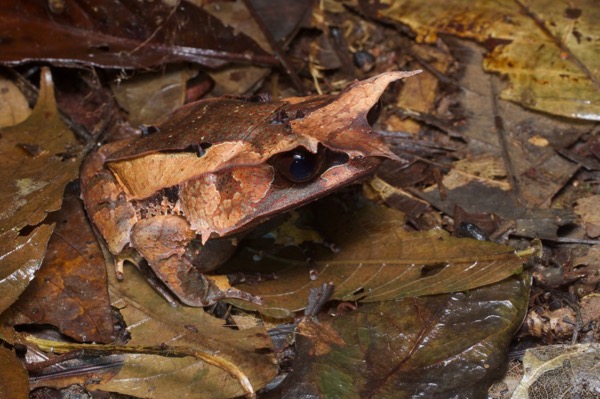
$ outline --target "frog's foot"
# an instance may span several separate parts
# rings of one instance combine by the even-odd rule
[[[164,283],[156,274],[148,264],[146,260],[142,258],[136,250],[129,248],[124,251],[120,254],[116,256],[114,260],[115,264],[115,272],[117,280],[125,280],[124,265],[126,262],[135,266],[139,271],[151,287],[165,299],[171,306],[176,307],[180,306],[181,304],[174,295]]]
[[[119,254],[114,256],[114,267],[115,273],[117,280],[124,280],[125,277],[124,272],[124,267],[125,261],[132,264],[139,268],[139,265],[145,261],[143,259],[135,249],[128,247]]]
[[[261,298],[232,287],[226,276],[212,275],[206,275],[200,272],[183,258],[176,255],[174,255],[168,258],[147,260],[156,274],[174,294],[178,297],[180,301],[187,305],[197,307],[203,307],[211,305],[219,301],[227,299],[239,299],[259,304],[263,303]]]
[[[182,257],[176,256],[172,256],[165,259],[153,259],[153,263],[149,260],[150,265],[158,277],[179,299],[183,303],[190,306],[199,307],[203,307],[211,305],[219,301],[227,299],[238,299],[258,304],[262,303],[261,298],[235,288],[231,286],[226,276],[212,275],[206,275],[200,272],[192,265],[185,261]]]
[[[219,300],[226,299],[238,299],[258,304],[262,304],[262,298],[238,289],[231,286],[229,276],[216,275],[214,276],[204,276],[209,282],[208,298],[217,299],[213,303]]]
[[[186,220],[179,216],[173,215],[163,215],[139,221],[132,230],[131,239],[132,245],[147,262],[160,280],[185,304],[197,307],[205,307],[224,299],[240,299],[256,303],[262,303],[260,298],[233,288],[229,283],[226,276],[209,276],[202,273],[185,257],[186,247],[195,236],[195,232],[191,231]]]

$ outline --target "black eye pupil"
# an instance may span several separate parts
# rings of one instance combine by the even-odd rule
[[[291,177],[295,180],[300,181],[305,181],[313,177],[315,169],[314,155],[313,157],[311,153],[296,151],[292,157],[292,161],[289,166],[289,173]]]
[[[295,149],[278,155],[273,159],[269,161],[276,169],[280,175],[292,183],[305,183],[312,180],[322,172],[322,167],[324,163],[326,152],[322,149],[318,150],[315,155],[301,146]]]

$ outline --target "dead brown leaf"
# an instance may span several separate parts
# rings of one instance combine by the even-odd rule
[[[29,286],[14,305],[3,316],[3,321],[12,324],[49,324],[55,326],[64,334],[79,341],[105,343],[112,342],[115,338],[114,325],[116,321],[113,317],[108,297],[105,261],[94,234],[87,219],[77,191],[71,190],[65,198],[61,211],[52,215],[51,220],[57,223],[50,241],[42,266]],[[10,315],[11,321],[5,319]]]
[[[475,40],[487,45],[492,49],[486,56],[484,66],[487,70],[501,73],[509,76],[510,84],[502,93],[501,98],[518,102],[526,107],[568,117],[595,120],[600,118],[599,72],[596,66],[598,28],[594,21],[598,19],[598,10],[593,0],[581,1],[574,7],[570,3],[547,0],[538,0],[507,2],[485,2],[474,4],[467,0],[424,2],[381,0],[376,8],[365,1],[363,10],[370,15],[395,21],[410,26],[416,33],[418,42],[434,43],[440,34],[448,34]]]
[[[18,89],[16,85],[11,81],[0,75],[0,128],[8,126],[12,126],[22,122],[30,115],[31,111],[26,98]]]
[[[203,352],[218,359],[242,373],[248,380],[253,389],[257,390],[264,386],[276,375],[277,369],[273,355],[272,344],[266,331],[262,326],[237,331],[224,327],[224,321],[210,316],[202,309],[186,307],[173,308],[157,293],[153,290],[139,273],[131,269],[123,281],[117,281],[113,273],[109,273],[109,287],[113,306],[120,308],[132,338],[127,345],[133,348],[140,347],[167,345],[175,350],[180,349]],[[123,368],[109,381],[90,388],[155,398],[192,396],[201,391],[206,398],[236,397],[244,393],[239,380],[232,377],[230,368],[207,363],[200,358],[170,358],[140,354],[136,355],[125,355]]]
[[[63,2],[60,9],[49,7],[43,2],[34,2],[24,5],[17,1],[3,1],[0,10],[0,34],[4,39],[0,45],[0,61],[7,63],[20,63],[24,61],[39,60],[67,63],[84,63],[99,66],[121,68],[141,68],[168,63],[188,61],[215,68],[232,61],[261,63],[271,65],[278,64],[274,58],[243,33],[236,32],[200,8],[188,2],[177,3],[174,7],[162,2],[144,3],[128,0],[116,2],[107,2],[80,0]]]
[[[50,71],[45,69],[42,75],[40,94],[35,109],[28,119],[18,125],[1,129],[0,153],[4,161],[4,166],[0,172],[0,180],[5,188],[0,195],[0,199],[5,205],[0,216],[0,234],[2,238],[2,258],[0,262],[0,272],[3,284],[12,287],[10,295],[3,296],[4,303],[2,309],[14,302],[30,280],[41,263],[46,245],[53,227],[48,225],[33,227],[28,231],[26,226],[35,226],[41,223],[49,212],[60,209],[65,185],[77,177],[81,155],[81,149],[71,131],[62,121],[57,111]],[[40,149],[38,151],[27,150],[30,148]],[[13,276],[14,281],[10,282],[9,276]]]
[[[29,398],[29,384],[27,372],[15,354],[14,351],[0,346],[0,364],[2,365],[0,368],[0,397],[4,398],[19,399],[25,399]]]

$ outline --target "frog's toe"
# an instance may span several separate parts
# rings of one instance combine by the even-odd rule
[[[262,297],[253,295],[247,292],[239,290],[235,288],[229,288],[225,293],[225,297],[228,299],[238,299],[246,301],[251,302],[258,305],[262,305],[263,301]]]
[[[228,276],[216,275],[205,277],[211,282],[209,291],[206,298],[216,303],[215,299],[219,300],[226,299],[238,299],[258,304],[262,304],[262,298],[236,288],[232,287]]]

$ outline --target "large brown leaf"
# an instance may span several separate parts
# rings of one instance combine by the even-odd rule
[[[324,234],[341,248],[341,252],[336,254],[323,250],[315,255],[318,278],[314,281],[310,279],[306,263],[289,253],[284,256],[273,257],[265,256],[261,262],[254,262],[249,251],[241,253],[234,261],[240,270],[273,271],[278,275],[278,279],[257,284],[240,286],[243,290],[262,297],[265,304],[259,306],[235,301],[237,306],[254,309],[273,317],[288,317],[295,311],[303,308],[310,289],[317,287],[324,282],[332,282],[336,287],[332,298],[347,301],[382,301],[408,297],[463,291],[491,284],[506,278],[521,270],[523,261],[510,247],[493,243],[452,237],[442,230],[409,233],[404,230],[403,213],[366,202],[346,213],[335,199],[317,206],[319,225]]]
[[[92,229],[87,219],[77,190],[70,190],[66,194],[62,209],[50,216],[50,220],[56,222],[56,227],[48,245],[48,249],[42,265],[35,278],[18,300],[3,316],[11,315],[10,321],[3,317],[4,321],[13,324],[48,324],[58,327],[59,331],[79,341],[105,343],[113,341],[115,337],[113,326],[115,322],[111,311],[107,288],[107,276],[104,258]]]
[[[173,8],[162,2],[139,2],[134,0],[108,1],[68,0],[50,3],[40,0],[24,2],[13,0],[5,0],[0,5],[0,62],[13,63],[35,60],[53,61],[59,63],[84,63],[106,67],[125,68],[138,68],[184,61],[194,62],[210,67],[218,67],[232,61],[243,62],[254,62],[276,66],[276,60],[246,35],[235,31],[193,4],[183,1]]]
[[[244,394],[240,380],[232,377],[233,368],[248,380],[250,386],[256,391],[266,385],[277,373],[271,341],[264,327],[256,327],[235,331],[224,326],[224,322],[208,315],[203,309],[184,307],[173,308],[151,288],[141,275],[131,269],[123,281],[116,281],[113,273],[109,273],[110,291],[114,306],[120,309],[132,338],[127,345],[133,348],[140,347],[167,345],[175,350],[179,349],[202,352],[216,359],[224,367],[216,367],[196,357],[170,358],[144,354],[125,355],[123,366],[110,381],[89,388],[99,389],[152,398],[183,397],[194,397],[201,391],[204,398],[214,398],[235,397]]]

